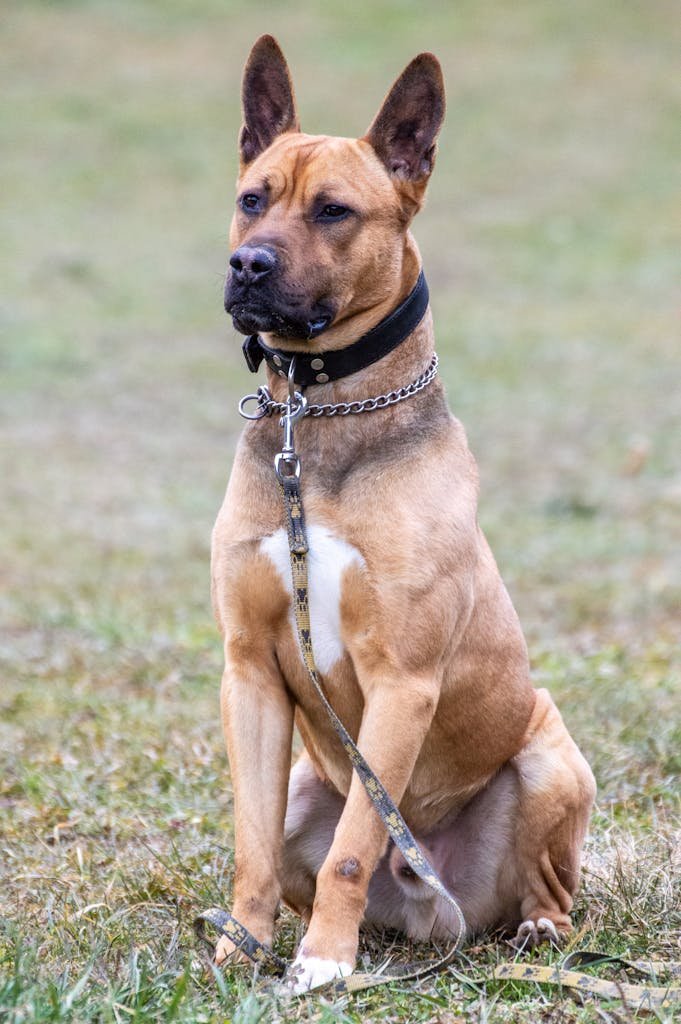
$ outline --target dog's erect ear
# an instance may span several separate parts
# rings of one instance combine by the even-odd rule
[[[445,90],[440,64],[432,53],[422,53],[412,60],[392,86],[382,106],[364,138],[370,143],[390,174],[398,180],[425,186],[434,165],[436,141],[444,117],[445,107]]]
[[[285,58],[276,40],[271,35],[263,35],[254,44],[245,67],[242,84],[242,96],[243,122],[239,139],[240,154],[242,165],[247,165],[268,147],[279,134],[300,130],[295,104],[294,90]]]

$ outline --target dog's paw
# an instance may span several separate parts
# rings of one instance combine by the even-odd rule
[[[294,995],[298,995],[337,979],[345,977],[351,974],[353,969],[351,964],[312,956],[306,956],[300,951],[294,962],[287,971],[282,983],[284,990]]]
[[[514,938],[510,941],[510,945],[519,951],[527,950],[547,942],[557,946],[562,946],[566,936],[558,931],[554,923],[549,918],[539,917],[536,922],[530,919],[521,923]]]

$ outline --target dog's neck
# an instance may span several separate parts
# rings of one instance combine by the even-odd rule
[[[387,459],[401,458],[409,451],[414,457],[422,446],[429,446],[449,428],[450,416],[442,383],[437,377],[429,387],[406,401],[359,415],[306,417],[296,424],[296,448],[302,460],[309,514],[314,517],[317,510],[311,495],[316,494],[315,501],[336,494],[354,472],[361,473]],[[434,349],[431,311],[429,307],[421,322],[404,342],[382,359],[359,372],[327,384],[316,384],[306,388],[305,393],[310,404],[321,404],[360,401],[396,390],[417,379],[428,368]],[[274,453],[281,449],[283,436],[279,418],[274,415],[249,424],[246,431],[246,444],[255,458],[263,464],[265,474],[273,473],[272,462]],[[275,401],[284,403],[288,395],[287,381],[268,370],[268,385]]]

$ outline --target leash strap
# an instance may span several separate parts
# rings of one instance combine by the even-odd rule
[[[463,914],[457,902],[444,886],[421,850],[394,802],[358,748],[326,697],[314,659],[310,620],[307,554],[308,548],[300,487],[299,474],[279,477],[284,502],[289,543],[295,617],[298,639],[303,659],[313,686],[341,742],[352,765],[393,841],[409,866],[454,912],[457,919],[458,929],[453,946],[438,960],[417,966],[406,974],[396,975],[355,975],[334,985],[335,991],[353,991],[396,980],[412,979],[440,969],[450,963],[457,954],[465,935],[466,927]]]
[[[501,981],[516,981],[554,986],[607,1000],[618,1000],[637,1009],[660,1010],[671,1009],[681,1001],[681,985],[644,985],[599,978],[571,968],[578,966],[593,966],[601,965],[640,973],[656,980],[663,975],[681,976],[681,961],[632,961],[591,951],[576,951],[566,957],[561,964],[553,967],[529,965],[515,962],[498,965],[493,972],[494,979]],[[205,923],[209,923],[232,940],[251,960],[262,971],[278,976],[283,975],[288,963],[257,940],[228,913],[218,908],[212,908],[198,915],[194,923],[196,934],[205,943],[211,946],[205,935]],[[386,975],[358,973],[331,983],[324,988],[337,994],[356,993],[395,980],[405,981],[414,980],[442,967],[442,960],[397,974]]]
[[[681,985],[654,986],[628,983],[596,977],[570,968],[579,965],[594,966],[600,964],[644,974],[656,980],[658,975],[667,973],[676,976],[681,970],[681,962],[660,962],[630,961],[589,951],[580,951],[570,954],[559,966],[551,967],[506,963],[495,967],[493,978],[500,980],[511,980],[552,985],[577,991],[589,996],[594,996],[609,1000],[619,1000],[635,1008],[652,1010],[669,1009],[681,1001]]]
[[[287,967],[287,961],[277,955],[268,947],[261,943],[242,925],[229,913],[219,908],[210,908],[196,917],[193,924],[195,932],[200,941],[208,946],[212,951],[212,946],[205,934],[205,923],[210,924],[234,943],[253,963],[266,972],[279,976],[283,975]]]

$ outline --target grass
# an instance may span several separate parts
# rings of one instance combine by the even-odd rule
[[[208,601],[208,540],[238,432],[235,399],[251,386],[220,300],[235,164],[239,76],[249,45],[262,30],[278,34],[291,61],[306,129],[356,134],[364,130],[392,78],[418,49],[434,49],[446,65],[450,109],[427,208],[416,224],[433,295],[442,373],[482,469],[481,518],[526,629],[537,683],[549,686],[597,776],[600,790],[577,908],[576,946],[662,959],[679,957],[679,723],[681,567],[681,347],[678,336],[678,53],[681,29],[674,4],[502,2],[329,4],[248,5],[232,0],[27,3],[5,10],[0,125],[3,146],[0,314],[0,477],[3,481],[0,670],[0,1018],[10,1021],[455,1021],[544,1022],[629,1021],[635,1009],[579,1003],[553,990],[492,980],[492,968],[510,952],[494,935],[467,951],[467,985],[450,974],[331,1002],[315,997],[286,1008],[254,990],[248,972],[211,973],[191,933],[192,916],[203,906],[229,903],[232,844],[229,779],[216,708],[221,656]],[[285,915],[277,942],[285,956],[294,951],[299,925]],[[389,939],[366,935],[362,956],[381,964]],[[406,961],[420,951],[397,946]]]

